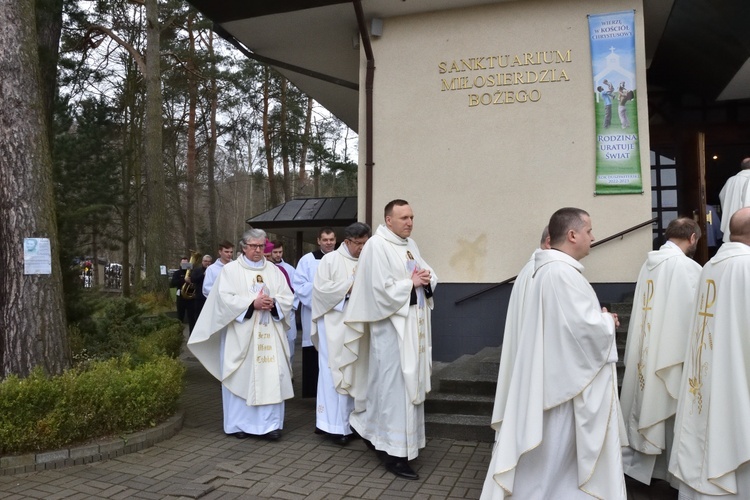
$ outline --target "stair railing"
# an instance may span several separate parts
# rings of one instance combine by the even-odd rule
[[[595,241],[590,248],[594,248],[608,242],[618,238],[621,238],[627,234],[639,229],[645,226],[650,225],[657,221],[659,217],[654,217],[650,219],[626,229],[600,240]],[[469,300],[509,283],[514,281],[517,277],[517,274],[500,282],[461,298],[455,301],[456,305]]]

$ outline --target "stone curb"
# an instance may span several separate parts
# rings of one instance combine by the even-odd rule
[[[0,475],[4,476],[45,470],[56,469],[100,461],[139,451],[172,437],[181,430],[184,419],[184,411],[178,411],[175,415],[155,427],[116,438],[107,439],[70,448],[20,455],[0,456]]]

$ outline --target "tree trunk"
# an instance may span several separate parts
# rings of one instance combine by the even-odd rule
[[[213,31],[209,30],[208,49],[212,68],[209,86],[210,112],[210,131],[208,140],[207,163],[208,210],[210,242],[212,246],[211,250],[218,247],[218,225],[215,173],[215,159],[217,143],[217,119],[218,93],[215,56],[213,46]]]
[[[282,182],[284,198],[284,202],[291,200],[291,194],[290,183],[291,177],[289,171],[289,136],[287,126],[287,79],[281,76],[280,87],[280,101],[281,106],[280,115],[280,125],[279,136],[280,140],[283,170],[283,177]]]
[[[131,261],[130,245],[131,241],[131,204],[134,200],[138,204],[138,189],[131,190],[131,181],[138,165],[139,131],[136,118],[136,80],[138,75],[134,66],[129,63],[124,86],[123,106],[124,110],[124,148],[126,152],[126,157],[122,164],[121,183],[123,205],[121,211],[122,230],[121,234],[122,254],[122,277],[121,281],[122,293],[123,297],[131,297],[131,275],[130,271]]]
[[[188,51],[188,58],[186,62],[186,74],[188,90],[188,113],[187,136],[186,169],[186,214],[185,237],[186,249],[196,250],[195,211],[195,201],[197,170],[196,165],[196,112],[198,97],[197,81],[195,59],[195,38],[193,30],[193,14],[187,17],[187,30],[189,38]]]
[[[34,0],[13,0],[0,3],[0,125],[0,206],[4,208],[0,220],[0,267],[4,273],[0,286],[0,378],[14,373],[26,377],[35,366],[41,366],[48,373],[59,374],[69,363],[62,291],[63,287],[58,244],[52,180],[52,165],[42,99],[34,8]],[[26,237],[50,238],[52,275],[24,275],[24,241]]]
[[[310,144],[313,103],[313,98],[308,96],[304,134],[302,140],[302,145],[300,157],[299,176],[299,185],[302,189],[306,184],[307,177],[306,170],[306,166],[307,152]]]
[[[146,265],[146,288],[165,301],[168,297],[168,278],[160,274],[160,266],[167,266],[166,221],[166,196],[165,175],[162,157],[162,105],[160,59],[160,30],[157,0],[145,0],[146,12],[146,36],[147,40],[146,57],[146,106],[144,134],[147,211],[145,243]]]
[[[144,240],[143,235],[144,217],[143,213],[146,202],[143,185],[143,162],[139,161],[132,166],[134,166],[135,204],[135,230],[134,239],[135,241],[133,269],[133,283],[136,293],[142,291],[144,287],[142,277],[142,272],[144,264]]]
[[[99,279],[99,262],[98,233],[98,229],[96,224],[92,230],[92,287],[98,288],[100,284]]]
[[[49,145],[53,144],[53,124],[54,104],[56,93],[56,85],[57,67],[59,52],[59,44],[63,21],[63,0],[36,0],[36,20],[41,82],[42,101],[43,109],[47,125]]]
[[[263,107],[262,126],[267,166],[269,191],[270,191],[270,207],[275,207],[278,203],[278,199],[276,194],[274,168],[274,162],[272,140],[272,135],[269,122],[270,104],[270,69],[265,66],[264,71],[263,98]]]

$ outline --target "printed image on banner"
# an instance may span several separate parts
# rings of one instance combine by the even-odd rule
[[[589,28],[593,74],[593,92],[595,107],[596,153],[596,171],[595,194],[627,194],[643,192],[640,161],[637,104],[634,17],[634,11],[621,12],[595,15],[589,15]]]

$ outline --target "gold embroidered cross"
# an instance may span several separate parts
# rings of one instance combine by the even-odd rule
[[[643,317],[641,326],[640,345],[640,358],[637,364],[637,370],[640,390],[643,390],[645,386],[645,376],[643,372],[645,368],[648,349],[646,338],[650,330],[649,311],[652,311],[651,303],[654,293],[654,281],[649,279],[646,284],[646,290],[643,296],[643,305],[642,309],[643,313]]]
[[[706,286],[705,293],[701,293],[700,305],[701,309],[698,313],[698,316],[703,318],[702,324],[699,329],[695,332],[696,341],[693,345],[692,350],[693,362],[692,371],[693,377],[689,377],[689,391],[694,397],[698,404],[698,413],[702,412],[702,380],[704,369],[707,374],[709,368],[707,363],[703,367],[702,356],[703,349],[706,345],[706,336],[708,336],[709,343],[708,347],[712,350],[713,346],[712,337],[709,329],[707,332],[708,320],[715,315],[709,311],[715,303],[716,299],[716,285],[714,280],[706,280]]]

